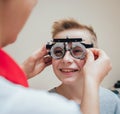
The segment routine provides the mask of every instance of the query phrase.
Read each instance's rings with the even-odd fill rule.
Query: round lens
[[[71,52],[72,56],[78,59],[84,59],[86,55],[86,50],[84,46],[82,44],[78,43],[72,43],[72,47]]]
[[[54,59],[59,59],[63,57],[64,55],[64,44],[62,43],[55,43],[57,44],[53,45],[50,51],[51,55]]]
[[[80,57],[82,55],[83,51],[83,49],[81,47],[77,46],[72,49],[72,54],[76,57]]]
[[[63,56],[64,52],[62,48],[60,47],[55,47],[53,51],[54,51],[54,54],[56,57],[60,57],[59,58]]]

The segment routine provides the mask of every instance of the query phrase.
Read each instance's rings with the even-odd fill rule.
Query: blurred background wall
[[[5,48],[6,51],[12,55],[19,64],[20,64],[30,55],[36,50],[40,48],[43,44],[47,43],[51,38],[51,27],[54,21],[55,21],[62,18],[67,18],[72,17],[76,19],[82,23],[83,24],[91,25],[94,29],[97,34],[99,44],[99,48],[100,48],[104,49],[111,59],[113,67],[112,71],[111,71],[102,83],[102,86],[109,88],[118,80],[120,80],[120,60],[119,62],[120,56],[120,0],[38,0],[38,3],[24,27],[18,37],[19,37],[15,44],[9,46]],[[33,78],[29,80],[29,83],[32,88],[41,89],[45,89],[47,90],[59,85],[60,83],[52,71],[51,65],[50,67],[46,68],[42,73]]]

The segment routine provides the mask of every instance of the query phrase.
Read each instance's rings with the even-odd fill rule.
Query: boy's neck
[[[81,103],[82,95],[83,91],[82,93],[83,90],[82,87],[83,89],[82,85],[78,86],[74,86],[64,85],[63,84],[61,85],[60,86],[56,88],[56,92],[69,99],[69,100],[73,100],[77,102],[79,105]]]

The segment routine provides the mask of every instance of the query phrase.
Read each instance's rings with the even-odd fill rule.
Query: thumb
[[[91,50],[87,49],[86,62],[87,63],[94,61],[94,56]]]

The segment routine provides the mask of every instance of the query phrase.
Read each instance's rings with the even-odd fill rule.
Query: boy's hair
[[[95,47],[97,47],[97,38],[96,34],[91,26],[84,25],[80,23],[74,19],[72,18],[68,18],[70,19],[62,19],[54,22],[54,23],[52,27],[52,38],[53,38],[59,33],[66,30],[75,29],[88,30],[93,37],[92,38],[94,46]]]

